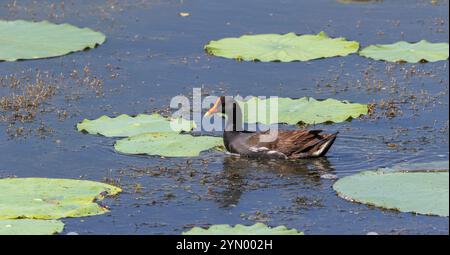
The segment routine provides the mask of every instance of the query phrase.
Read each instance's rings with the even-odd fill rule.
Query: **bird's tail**
[[[333,134],[324,135],[324,138],[320,141],[310,150],[311,154],[311,156],[316,157],[320,157],[325,155],[331,147],[333,144],[339,132],[337,132]]]

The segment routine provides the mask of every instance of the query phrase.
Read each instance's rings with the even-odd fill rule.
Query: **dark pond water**
[[[56,95],[46,100],[33,120],[27,123],[0,121],[0,176],[74,178],[115,182],[124,188],[124,192],[116,198],[105,200],[112,212],[98,216],[63,220],[66,224],[65,233],[74,231],[83,234],[177,234],[193,225],[252,223],[259,221],[274,226],[281,224],[304,231],[308,234],[363,234],[373,231],[383,234],[449,234],[449,219],[388,211],[349,202],[338,198],[332,188],[333,180],[321,178],[326,173],[340,177],[363,170],[391,166],[397,163],[448,160],[449,68],[448,61],[423,64],[389,64],[352,55],[346,57],[294,63],[238,63],[234,61],[205,55],[202,46],[210,40],[250,33],[317,33],[321,31],[359,41],[362,47],[376,43],[390,43],[401,40],[414,41],[425,39],[435,42],[449,42],[448,1],[404,0],[351,4],[341,4],[334,0],[299,1],[295,0],[261,1],[256,0],[136,1],[65,1],[62,7],[60,1],[0,1],[0,15],[1,19],[46,19],[56,22],[68,22],[78,26],[88,26],[107,35],[107,42],[99,48],[62,57],[42,60],[0,63],[0,77],[14,75],[24,82],[40,73],[45,81],[57,85]],[[227,94],[327,98],[377,104],[374,116],[338,124],[315,126],[331,132],[340,130],[340,136],[326,158],[296,162],[264,162],[233,158],[218,152],[205,152],[198,159],[162,159],[155,157],[136,157],[117,154],[112,149],[113,139],[82,134],[75,130],[75,124],[85,118],[96,118],[102,115],[135,114],[167,108],[172,97],[180,94],[189,95],[194,87],[201,87],[211,95]],[[15,92],[6,87],[0,87],[0,97]],[[190,12],[190,17],[179,17],[178,12]]]

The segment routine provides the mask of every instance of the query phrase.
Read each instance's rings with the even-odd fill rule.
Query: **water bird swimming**
[[[270,133],[270,130],[262,132],[253,132],[242,130],[242,111],[238,103],[231,97],[220,96],[204,116],[209,116],[217,113],[221,113],[227,116],[233,116],[227,118],[226,125],[223,134],[223,139],[225,147],[230,153],[248,157],[265,158],[292,159],[320,157],[325,155],[333,144],[337,136],[338,132],[331,134],[325,134],[320,130],[279,130],[274,134]],[[271,135],[275,135],[275,137],[267,137]]]

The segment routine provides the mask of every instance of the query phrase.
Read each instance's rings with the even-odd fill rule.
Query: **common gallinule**
[[[243,130],[242,121],[242,110],[236,101],[231,97],[220,96],[216,101],[212,107],[204,116],[208,116],[219,112],[227,116],[233,116],[226,119],[226,126],[223,133],[223,138],[224,144],[228,152],[241,155],[241,156],[267,158],[296,159],[302,158],[319,157],[324,156],[328,151],[335,140],[338,133],[330,134],[321,134],[322,130],[279,130],[272,139],[268,139],[267,135],[272,135],[269,131],[261,132],[252,132]],[[261,139],[264,134],[265,139]]]

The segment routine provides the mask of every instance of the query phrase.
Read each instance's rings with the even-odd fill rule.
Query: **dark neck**
[[[225,132],[239,131],[243,131],[244,129],[243,125],[242,124],[242,112],[238,104],[237,103],[233,103],[233,108],[232,113],[226,113],[227,115],[227,120],[226,127],[224,131]]]

